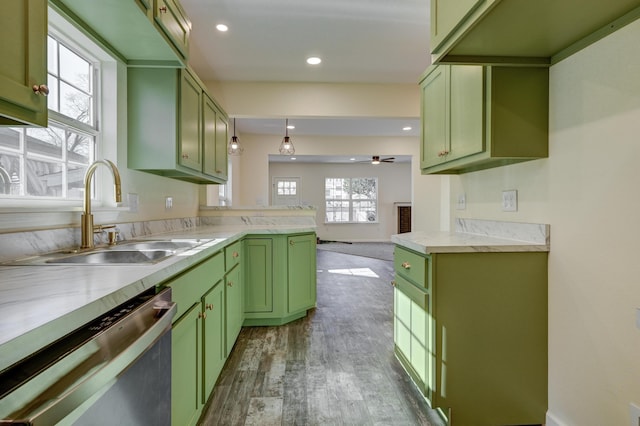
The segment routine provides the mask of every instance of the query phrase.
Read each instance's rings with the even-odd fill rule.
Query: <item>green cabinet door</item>
[[[188,58],[189,54],[189,40],[191,29],[191,24],[179,2],[172,0],[155,0],[156,7],[154,13],[155,20],[170,42],[179,51],[183,58]]]
[[[47,100],[46,95],[35,93],[33,87],[47,86],[47,0],[4,0],[2,4],[2,11],[0,15],[0,33],[4,42],[0,43],[0,112],[0,125],[19,125],[32,124],[47,127]]]
[[[171,373],[172,399],[172,425],[191,425],[196,423],[201,405],[200,397],[201,381],[201,375],[200,366],[202,361],[201,354],[202,312],[200,303],[195,303],[172,327],[172,369]]]
[[[449,133],[448,122],[449,118],[448,101],[448,73],[449,67],[443,66],[437,68],[424,79],[421,84],[422,107],[421,154],[421,168],[424,169],[443,162],[447,153],[449,152]]]
[[[215,129],[216,133],[215,142],[215,175],[226,180],[228,175],[227,168],[228,155],[227,151],[228,135],[228,120],[223,114],[219,113],[216,116],[216,122]]]
[[[287,239],[287,255],[288,262],[287,266],[288,276],[288,313],[292,313],[311,308],[316,305],[316,241],[315,234],[306,234],[304,235],[289,236]]]
[[[261,313],[273,311],[273,245],[274,243],[272,238],[248,238],[244,240],[244,248],[243,248],[245,260],[243,263],[244,269],[244,308],[246,313]]]
[[[484,120],[485,114],[484,67],[472,66],[449,66],[450,78],[449,111],[450,115],[449,124],[449,153],[444,157],[448,161],[484,151],[485,145]]]
[[[399,350],[406,361],[410,362],[411,356],[411,333],[410,329],[411,325],[411,299],[397,287],[394,290],[394,342],[397,350]]]
[[[196,171],[201,171],[202,165],[201,133],[202,107],[202,90],[200,86],[192,76],[187,72],[181,73],[180,97],[180,120],[179,163],[183,166],[188,167]]]
[[[226,293],[225,297],[226,301],[226,355],[230,354],[234,344],[240,332],[244,319],[243,292],[243,287],[241,279],[241,266],[236,266],[225,278],[226,287],[225,289]]]
[[[203,154],[203,173],[210,175],[216,175],[216,158],[217,154],[216,143],[216,130],[217,116],[218,114],[216,105],[208,95],[204,94],[202,98],[203,102],[202,140]]]
[[[204,404],[211,393],[213,389],[218,376],[224,365],[226,359],[225,344],[225,310],[224,285],[223,281],[219,281],[201,298],[205,315],[203,325],[203,384],[202,403]]]

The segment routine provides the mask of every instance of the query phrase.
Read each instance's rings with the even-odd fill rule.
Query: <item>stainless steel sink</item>
[[[109,248],[109,250],[117,251],[128,250],[179,250],[191,248],[201,244],[209,240],[161,240],[159,241],[146,241],[124,242]]]
[[[69,256],[59,257],[46,260],[44,263],[49,264],[130,264],[155,263],[174,254],[174,250],[103,250],[77,254]]]

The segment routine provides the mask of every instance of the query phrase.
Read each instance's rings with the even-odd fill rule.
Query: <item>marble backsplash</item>
[[[288,215],[286,211],[282,211],[281,216],[263,216],[257,211],[244,211],[244,215],[224,216],[208,216],[146,221],[116,224],[116,229],[118,233],[118,241],[127,240],[182,231],[189,231],[201,226],[240,227],[254,226],[271,227],[286,225],[305,226],[315,227],[315,216],[306,215],[302,216]],[[77,248],[81,240],[80,228],[75,227],[57,229],[7,233],[0,234],[0,263],[60,250]],[[96,245],[107,245],[107,232],[94,233],[94,241]]]
[[[510,240],[523,241],[532,243],[550,245],[550,226],[546,224],[524,223],[473,219],[455,218],[455,232],[477,235]]]

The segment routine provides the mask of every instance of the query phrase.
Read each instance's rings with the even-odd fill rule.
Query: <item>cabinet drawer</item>
[[[429,258],[426,258],[418,254],[409,251],[398,246],[395,247],[394,264],[396,273],[406,279],[411,281],[420,286],[429,289],[429,284],[427,275]]]
[[[230,271],[236,264],[240,263],[241,255],[241,241],[236,241],[230,245],[225,248],[225,271]]]
[[[205,261],[185,272],[176,278],[163,285],[172,287],[172,298],[177,304],[177,312],[175,318],[176,321],[185,313],[187,309],[195,303],[200,302],[200,298],[217,282],[221,280],[224,274],[224,257],[221,251]]]
[[[396,275],[395,280],[395,287],[410,299],[422,309],[427,312],[430,312],[429,305],[429,293],[421,289],[415,285],[407,281],[400,276]]]

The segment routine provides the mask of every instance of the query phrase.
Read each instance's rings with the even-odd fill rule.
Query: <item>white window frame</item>
[[[378,195],[379,182],[377,177],[326,177],[324,181],[325,191],[325,203],[324,207],[325,211],[325,224],[373,224],[378,223],[379,212]],[[351,181],[359,179],[373,179],[375,182],[375,198],[354,198],[354,194],[351,190]],[[349,190],[346,198],[332,198],[327,195],[327,180],[338,179],[349,181]],[[349,219],[346,221],[337,221],[329,220],[327,212],[327,202],[341,202],[348,203],[348,207],[347,207]],[[355,220],[354,215],[354,202],[372,202],[375,207],[375,220]]]

